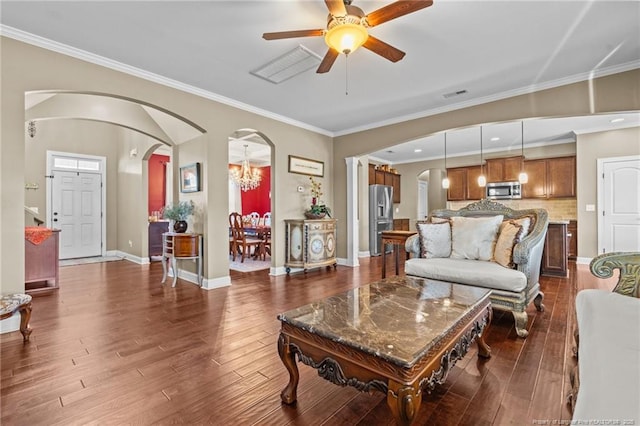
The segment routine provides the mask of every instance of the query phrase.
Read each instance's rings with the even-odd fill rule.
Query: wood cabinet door
[[[381,170],[376,170],[375,173],[375,184],[384,185],[385,185],[385,172],[384,172]]]
[[[566,276],[568,270],[567,257],[568,259],[566,234],[567,229],[567,225],[563,224],[549,224],[543,251],[543,258],[541,268],[542,275]]]
[[[480,200],[486,198],[486,187],[480,187],[477,180],[481,173],[481,166],[467,167],[466,200]]]
[[[568,249],[568,258],[573,260],[577,260],[577,221],[573,220],[570,221],[567,229]]]
[[[528,182],[522,185],[522,198],[547,198],[547,185],[546,178],[547,180],[546,168],[547,162],[543,159],[540,160],[530,160],[524,162],[524,169],[528,176]]]
[[[504,172],[503,177],[504,181],[518,181],[519,176],[522,166],[523,162],[523,158],[520,156],[516,157],[504,158]]]
[[[567,198],[576,196],[576,158],[573,156],[569,157],[564,157],[547,159],[547,193],[549,198]]]
[[[384,185],[391,186],[393,186],[393,174],[392,174],[388,172],[384,172]]]
[[[369,164],[368,173],[368,179],[369,185],[372,185],[376,183],[375,180],[375,172],[376,174],[375,165],[373,164]]]
[[[466,183],[467,179],[466,176],[467,172],[466,168],[454,168],[447,170],[447,175],[450,182],[450,186],[447,192],[447,199],[450,201],[458,201],[465,200],[466,194]]]
[[[400,203],[401,201],[401,180],[400,175],[396,174],[390,174],[391,176],[392,185],[393,189],[393,203]]]
[[[505,159],[500,158],[498,159],[491,159],[486,161],[486,174],[487,182],[500,182],[505,181],[504,176]]]

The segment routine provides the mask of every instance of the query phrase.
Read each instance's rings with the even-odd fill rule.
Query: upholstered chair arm
[[[416,257],[414,258],[420,257],[420,253],[419,238],[417,234],[411,236],[406,240],[405,244],[405,248],[406,252],[410,253],[411,257]]]
[[[590,269],[593,275],[602,278],[611,278],[615,269],[620,271],[618,282],[612,292],[614,292],[633,297],[640,298],[640,252],[614,252],[602,254],[594,258],[590,264]]]

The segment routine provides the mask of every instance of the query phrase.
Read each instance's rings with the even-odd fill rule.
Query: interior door
[[[599,252],[640,251],[640,197],[638,189],[640,185],[640,159],[605,159],[602,164],[603,193],[602,220],[603,225],[602,234],[602,240],[599,245]]]
[[[83,257],[98,256],[102,255],[102,238],[101,217],[102,213],[101,198],[102,176],[98,173],[53,170],[52,175],[51,222],[53,227],[60,229],[60,259],[65,259]]]

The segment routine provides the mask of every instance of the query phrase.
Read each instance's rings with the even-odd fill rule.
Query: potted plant
[[[323,194],[321,190],[321,183],[314,180],[313,177],[310,177],[311,185],[311,190],[312,200],[310,208],[305,211],[304,214],[307,219],[321,219],[328,215],[331,218],[331,209],[325,205],[320,201],[320,198]]]
[[[163,217],[170,220],[174,221],[173,229],[177,233],[185,233],[188,227],[187,220],[193,213],[194,207],[193,201],[182,201],[164,207],[163,212]]]

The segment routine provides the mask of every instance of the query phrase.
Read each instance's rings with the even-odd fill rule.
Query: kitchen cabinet
[[[396,231],[409,231],[410,221],[408,218],[400,218],[398,219],[393,219],[393,230]]]
[[[564,157],[547,159],[547,192],[549,198],[571,198],[576,196],[576,156]]]
[[[517,181],[520,173],[523,161],[523,156],[515,156],[517,157],[498,158],[486,160],[486,172],[487,182],[502,182]]]
[[[478,178],[481,174],[482,170],[480,166],[472,166],[467,168],[467,175],[466,196],[466,200],[480,200],[486,198],[486,187],[480,187],[478,184]]]
[[[522,185],[522,198],[547,198],[547,163],[545,159],[541,159],[539,160],[529,160],[524,162],[524,169],[528,176],[528,182]]]
[[[337,262],[336,257],[336,219],[330,219],[308,220],[304,219],[295,219],[291,220],[285,220],[285,270],[288,275],[292,268],[303,268],[305,274],[309,268],[328,266],[332,266],[336,267]]]
[[[470,166],[468,167],[463,167],[447,169],[447,173],[450,183],[447,200],[450,201],[477,200],[484,199],[486,196],[485,191],[486,191],[485,187],[478,186],[477,180],[481,173],[481,166]]]
[[[522,185],[523,198],[574,198],[576,195],[576,159],[574,155],[567,157],[563,157],[534,160],[528,160],[524,162],[524,168],[528,175],[528,182]]]
[[[561,222],[551,222],[549,223],[543,250],[543,256],[541,266],[541,274],[548,276],[559,276],[566,277],[568,272],[568,259],[567,232],[568,220]]]
[[[450,201],[462,201],[466,199],[467,175],[467,168],[452,168],[447,170],[447,176],[449,179],[450,184],[449,188],[447,192],[447,199]]]
[[[162,234],[169,231],[169,221],[157,221],[155,222],[149,222],[148,235],[148,247],[150,262],[152,257],[153,256],[162,256],[163,245]]]
[[[568,241],[568,260],[577,260],[577,243],[578,245],[577,236],[578,236],[577,231],[577,221],[573,220],[570,220],[567,229],[568,235],[567,233]]]
[[[401,203],[401,175],[393,172],[376,169],[377,166],[373,164],[369,164],[369,185],[377,184],[391,186],[393,187],[393,203]]]

